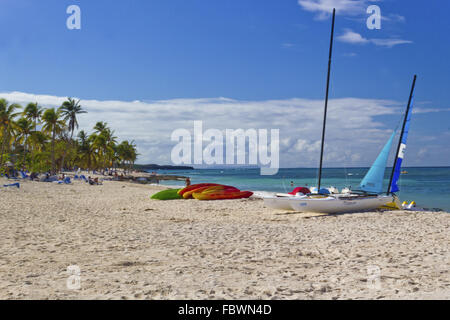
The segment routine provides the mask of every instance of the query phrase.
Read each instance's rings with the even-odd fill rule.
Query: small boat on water
[[[411,117],[411,109],[417,76],[415,74],[404,119],[394,164],[387,192],[383,195],[383,183],[389,155],[397,130],[394,131],[387,143],[370,169],[362,181],[359,187],[360,190],[352,190],[348,189],[340,193],[321,188],[325,134],[327,114],[329,89],[334,30],[335,16],[335,10],[333,10],[331,35],[326,92],[320,163],[317,192],[306,194],[291,194],[284,196],[270,196],[264,197],[264,202],[267,207],[282,210],[293,210],[299,212],[330,213],[339,213],[354,212],[372,210],[385,206],[391,206],[401,208],[395,193],[399,191],[398,182],[401,172],[401,167],[404,155]]]

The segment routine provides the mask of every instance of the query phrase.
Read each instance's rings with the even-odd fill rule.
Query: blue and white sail
[[[397,131],[394,132],[368,172],[362,181],[359,188],[363,191],[373,193],[382,193],[383,189],[383,183],[388,159],[393,142]]]
[[[413,99],[415,98],[412,98],[411,103],[411,107],[409,111],[408,115],[406,115],[406,121],[402,139],[397,157],[397,160],[395,166],[393,178],[390,190],[391,193],[397,192],[400,190],[398,186],[398,182],[400,178],[401,172],[402,163],[404,158],[409,130],[410,126],[413,106]]]

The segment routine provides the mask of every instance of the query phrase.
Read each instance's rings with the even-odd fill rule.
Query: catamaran
[[[264,202],[267,207],[282,210],[293,210],[299,212],[336,213],[341,213],[374,210],[392,203],[395,203],[397,207],[402,208],[395,193],[399,191],[398,183],[401,173],[401,168],[404,156],[411,118],[412,112],[412,105],[416,80],[417,76],[414,77],[397,149],[397,151],[388,187],[387,192],[383,194],[383,183],[389,155],[398,130],[394,131],[379,155],[359,186],[359,190],[347,190],[347,192],[338,194],[332,194],[321,189],[324,147],[326,126],[332,54],[334,32],[335,16],[335,10],[333,10],[330,47],[329,56],[325,105],[322,138],[318,184],[318,193],[314,194],[291,195],[287,194],[264,197]]]

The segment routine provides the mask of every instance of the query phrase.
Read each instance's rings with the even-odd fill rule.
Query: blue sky
[[[117,125],[117,134],[134,137],[129,123],[119,121],[121,116],[109,111],[105,101],[123,102],[124,109],[129,101],[141,101],[150,111],[158,101],[180,99],[186,102],[186,111],[181,107],[172,115],[187,127],[192,127],[186,114],[197,110],[196,99],[211,99],[221,97],[233,99],[228,122],[242,125],[271,127],[269,109],[279,106],[274,101],[308,100],[312,105],[324,98],[330,24],[328,8],[335,5],[338,9],[333,67],[331,99],[352,98],[394,108],[395,113],[383,112],[370,113],[361,128],[376,124],[376,136],[366,137],[379,148],[401,116],[400,111],[407,100],[413,73],[419,74],[416,95],[417,111],[412,125],[407,165],[450,165],[450,61],[450,23],[448,19],[450,3],[443,1],[425,1],[307,0],[263,1],[249,0],[229,1],[207,0],[129,0],[125,1],[89,0],[3,0],[0,4],[0,94],[16,101],[26,93],[48,104],[59,97],[74,96],[88,102],[90,117],[105,118],[112,126]],[[146,137],[144,133],[136,133],[138,143],[141,147],[142,161],[169,163],[170,134],[163,133],[159,119],[152,114],[148,130],[158,130]],[[318,151],[314,148],[306,150],[293,138],[301,135],[312,147],[319,137],[309,129],[310,137],[300,130],[280,127],[283,139],[291,139],[284,151],[298,150],[281,161],[284,166],[313,166]],[[378,150],[364,152],[364,141],[352,147],[360,158],[351,160],[329,158],[328,166],[338,162],[344,165],[369,165]],[[383,18],[381,30],[369,30],[366,26],[366,9],[371,3],[380,6]],[[82,12],[82,30],[66,29],[66,8],[73,4],[79,5]],[[237,112],[233,105],[245,106],[259,103],[268,106],[258,120],[244,108]],[[213,124],[213,115],[203,117],[196,111],[200,120]],[[293,103],[301,112],[307,112],[308,105]],[[308,151],[308,163],[297,160]],[[329,143],[337,145],[341,139],[330,137]],[[337,108],[335,117],[346,113]],[[353,105],[350,101],[345,107],[350,111]]]

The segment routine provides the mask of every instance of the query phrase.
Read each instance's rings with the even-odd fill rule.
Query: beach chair
[[[3,187],[7,188],[14,187],[18,187],[16,188],[20,189],[20,183],[16,183],[12,184],[8,184],[3,186]]]
[[[51,176],[44,181],[46,182],[58,182],[58,177],[54,176]]]
[[[5,174],[5,177],[10,180],[17,180],[19,179],[15,177],[11,177],[7,174]]]
[[[71,184],[71,180],[70,177],[67,177],[62,181],[66,184]]]
[[[86,182],[88,181],[86,177],[83,175],[81,175],[80,178],[80,180],[82,180]]]
[[[20,174],[22,179],[26,179],[29,178],[29,175],[28,175],[24,172],[23,171],[19,171]]]
[[[77,176],[76,174],[74,177],[74,180],[78,180],[79,178],[78,174]]]

